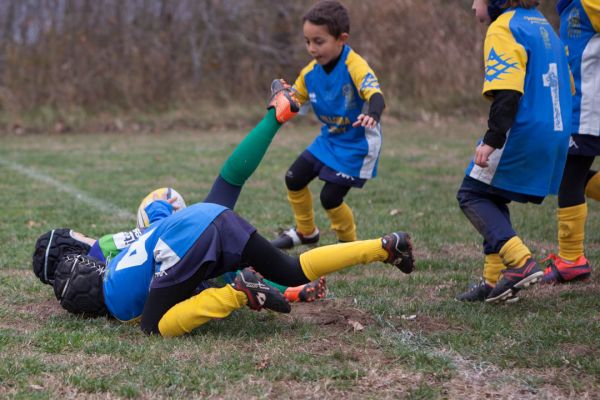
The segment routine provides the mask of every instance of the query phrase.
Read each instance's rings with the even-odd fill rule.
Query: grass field
[[[346,198],[354,210],[360,238],[370,238],[401,229],[413,233],[418,270],[408,277],[386,264],[358,266],[327,278],[331,293],[326,301],[294,306],[290,316],[240,310],[227,319],[206,324],[187,337],[168,339],[144,336],[138,327],[106,319],[76,319],[60,308],[50,287],[39,283],[31,271],[31,255],[36,237],[49,229],[64,226],[95,235],[132,228],[137,203],[153,188],[173,185],[189,203],[203,199],[226,156],[243,135],[244,131],[184,132],[165,134],[83,134],[0,137],[0,398],[412,398],[577,398],[600,398],[600,275],[595,273],[589,282],[555,287],[536,287],[523,293],[520,303],[508,306],[457,303],[452,298],[477,279],[482,268],[481,239],[460,212],[454,196],[476,137],[484,124],[450,122],[433,124],[402,124],[386,127],[379,177]],[[245,188],[236,210],[269,238],[292,223],[283,182],[284,171],[311,139],[318,128],[293,123],[281,130],[262,164]],[[555,248],[555,198],[549,198],[543,206],[512,205],[514,226],[540,259]],[[600,206],[590,203],[587,238],[588,256],[596,266],[600,257]],[[317,222],[324,232],[322,244],[334,243],[336,237],[328,231],[324,211],[316,207]],[[311,185],[318,206],[319,181]]]

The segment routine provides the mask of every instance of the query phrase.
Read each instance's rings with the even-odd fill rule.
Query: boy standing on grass
[[[573,123],[568,155],[558,197],[558,255],[552,254],[548,257],[549,262],[545,272],[544,281],[548,283],[559,283],[589,278],[592,268],[584,254],[585,225],[587,216],[586,196],[600,201],[600,174],[590,169],[596,156],[600,155],[600,0],[560,0],[556,6],[561,19],[560,36],[568,48],[568,57],[575,84],[576,91],[573,100]]]
[[[350,242],[357,239],[355,222],[351,208],[343,200],[351,187],[361,188],[368,180],[376,176],[381,144],[381,133],[380,120],[385,104],[378,80],[366,61],[351,49],[346,43],[349,37],[350,21],[347,9],[338,1],[326,1],[317,2],[303,17],[303,29],[307,49],[313,60],[301,72],[294,85],[299,103],[310,103],[317,117],[323,124],[320,134],[313,142],[296,160],[287,171],[285,179],[289,200],[295,219],[296,226],[284,232],[271,243],[280,249],[288,249],[301,244],[313,244],[319,242],[319,230],[315,223],[311,192],[307,185],[317,177],[325,182],[320,194],[320,201],[328,216],[340,242]]]
[[[536,8],[538,0],[474,0],[472,8],[481,23],[491,24],[487,31],[484,48],[485,74],[483,94],[492,101],[486,133],[476,150],[457,195],[462,211],[482,236],[485,258],[482,282],[456,297],[462,301],[484,301],[493,303],[516,300],[516,292],[541,280],[544,274],[532,256],[530,250],[512,228],[508,206],[511,201],[540,204],[547,194],[557,194],[565,163],[571,129],[571,86],[569,69],[564,47],[548,22]]]

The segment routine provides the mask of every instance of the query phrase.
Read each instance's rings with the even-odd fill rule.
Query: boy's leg
[[[277,132],[283,123],[290,119],[297,113],[299,106],[291,90],[280,85],[272,86],[272,97],[268,106],[267,114],[246,136],[237,146],[224,164],[207,197],[204,201],[223,205],[229,208],[233,209],[242,188],[247,179],[252,175],[260,163]]]
[[[559,207],[557,211],[558,231],[558,243],[559,251],[558,255],[552,254],[547,258],[548,262],[545,272],[544,281],[548,283],[556,283],[588,278],[592,270],[584,254],[585,225],[587,218],[587,205],[585,199],[588,184],[592,197],[595,189],[594,176],[589,176],[590,168],[594,160],[593,156],[568,155],[559,192],[558,201]]]
[[[463,181],[463,185],[459,191],[457,196],[461,208],[463,212],[493,250],[490,254],[498,253],[507,269],[503,271],[502,277],[490,293],[486,301],[490,302],[505,301],[513,298],[515,291],[541,280],[543,273],[535,261],[531,259],[531,252],[524,244],[513,229],[507,204],[509,200],[498,196],[485,193],[466,187]]]
[[[297,257],[288,256],[272,245],[259,234],[255,233],[251,237],[243,251],[242,256],[243,262],[251,265],[266,278],[284,285],[295,286],[313,281],[327,274],[358,264],[364,264],[376,261],[384,262],[396,265],[404,271],[412,270],[413,265],[412,250],[410,239],[406,233],[398,233],[387,235],[379,239],[352,242],[320,247],[308,251]]]
[[[326,211],[331,223],[331,229],[335,231],[340,242],[350,242],[357,240],[356,231],[356,227],[353,216],[352,209],[344,202],[344,198],[350,189],[350,186],[344,186],[330,182],[326,182],[321,192],[320,197],[321,203]]]
[[[288,194],[288,200],[294,216],[295,222],[295,227],[282,233],[278,238],[272,241],[273,246],[282,249],[288,249],[301,244],[310,244],[318,242],[319,238],[319,233],[314,220],[314,212],[312,200],[312,194],[308,185],[317,175],[311,162],[300,155],[290,167],[286,173],[285,181]]]
[[[593,199],[600,202],[600,176],[599,171],[589,170],[586,177],[585,194],[586,197]]]
[[[182,335],[215,318],[225,318],[233,311],[246,305],[255,310],[266,308],[281,312],[290,312],[289,304],[278,290],[266,285],[260,276],[250,268],[239,271],[233,283],[220,288],[208,288],[195,295],[197,289],[203,282],[204,271],[214,269],[215,265],[202,265],[195,274],[181,283],[163,288],[151,288],[145,304],[141,319],[141,329],[148,334],[153,333],[168,337]]]

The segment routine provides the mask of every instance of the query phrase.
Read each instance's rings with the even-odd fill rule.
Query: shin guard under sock
[[[485,255],[483,275],[485,282],[494,287],[501,275],[501,271],[506,268],[502,260],[502,259],[498,253]]]
[[[558,234],[559,256],[563,259],[569,261],[574,261],[584,254],[585,223],[587,218],[587,204],[585,203],[571,207],[559,208],[557,213],[558,219]]]
[[[518,268],[522,267],[531,256],[531,252],[518,236],[514,236],[503,245],[499,252],[499,254],[502,259],[504,264],[509,268]]]
[[[382,248],[381,239],[373,239],[371,240],[358,241],[325,246],[313,249],[300,255],[300,262],[304,275],[311,281],[315,280],[324,275],[358,264],[365,264],[376,261],[383,261],[388,258],[388,254],[386,250]]]
[[[356,233],[356,228],[352,211],[350,207],[344,202],[341,205],[335,208],[326,210],[327,213],[331,222],[331,228],[335,231],[339,241],[342,242],[349,242],[357,240]]]
[[[305,236],[309,236],[314,233],[317,227],[314,221],[314,213],[312,199],[312,194],[308,186],[307,186],[300,190],[296,191],[288,190],[288,200],[291,206],[295,218],[296,226],[296,230],[301,234]]]

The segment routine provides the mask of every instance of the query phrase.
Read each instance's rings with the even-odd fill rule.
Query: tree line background
[[[64,120],[102,114],[162,113],[176,109],[200,110],[199,105],[232,106],[264,102],[269,82],[277,76],[293,82],[300,69],[311,60],[304,47],[301,19],[314,0],[285,1],[269,0],[0,0],[0,111],[4,128],[21,124],[29,117],[42,114],[49,119]],[[387,115],[403,118],[418,118],[423,111],[453,115],[467,112],[477,106],[482,77],[482,43],[484,31],[471,14],[471,0],[344,0],[351,14],[350,45],[368,61],[380,79],[388,104]],[[545,2],[541,10],[556,24],[556,18],[552,2]]]

